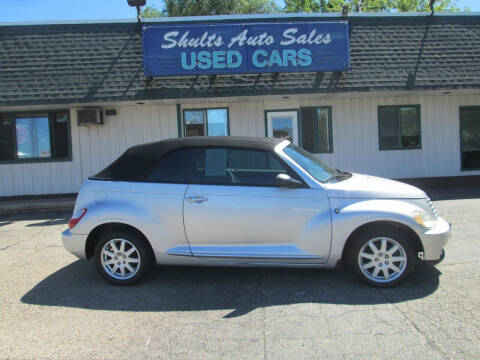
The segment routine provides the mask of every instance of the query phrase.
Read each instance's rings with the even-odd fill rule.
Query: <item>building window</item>
[[[12,161],[27,162],[31,161],[66,160],[70,159],[69,144],[69,118],[68,111],[56,111],[54,112],[18,113],[12,114],[0,114],[0,161]]]
[[[269,137],[280,138],[288,140],[293,143],[298,145],[298,112],[295,108],[295,110],[265,110],[266,132],[266,136]]]
[[[219,108],[217,109],[188,109],[184,110],[184,135],[188,137],[191,136],[229,136],[229,131],[228,108]]]
[[[301,124],[300,128],[301,142],[301,146],[308,151],[312,153],[329,153],[333,152],[332,129],[332,114],[331,107],[305,107],[301,109]]]
[[[462,171],[473,170],[480,170],[480,107],[460,107],[460,125],[461,147],[461,167]]]
[[[378,109],[379,135],[379,146],[380,150],[409,149],[417,149],[421,148],[421,134],[420,111],[420,105],[414,105],[412,106],[380,106]]]

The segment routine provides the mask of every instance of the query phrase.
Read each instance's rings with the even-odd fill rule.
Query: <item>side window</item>
[[[277,158],[273,153],[266,151],[236,148],[210,148],[200,149],[193,149],[194,155],[194,161],[195,165],[193,182],[205,184],[210,184],[264,186],[273,186],[275,177],[280,173],[287,173],[287,169]]]
[[[256,172],[267,171],[282,172],[286,173],[285,167],[280,162],[271,152],[258,150],[231,149],[229,155],[229,168],[239,171],[258,171]]]
[[[193,160],[192,153],[193,149],[179,149],[181,150],[174,151],[166,155],[160,159],[151,172],[147,179],[148,181],[168,183],[189,183],[194,175],[193,170]]]

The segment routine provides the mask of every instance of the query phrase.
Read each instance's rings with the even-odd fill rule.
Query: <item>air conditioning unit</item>
[[[79,125],[83,125],[94,124],[103,125],[103,113],[101,108],[86,108],[84,109],[77,109],[77,124]]]

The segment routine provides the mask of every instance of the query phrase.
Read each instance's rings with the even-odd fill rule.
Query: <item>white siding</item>
[[[264,100],[259,96],[258,101],[214,102],[207,101],[182,104],[182,109],[204,107],[229,107],[230,135],[265,136],[264,110],[295,109],[304,106],[332,106],[334,153],[317,155],[336,168],[394,178],[449,176],[480,174],[480,171],[464,172],[460,171],[459,116],[459,106],[480,105],[480,94],[470,95],[453,95],[424,95],[376,97],[357,97],[347,98],[338,96],[281,100]],[[117,110],[117,115],[106,117],[104,126],[77,126],[75,107],[71,112],[72,161],[68,162],[21,164],[0,164],[0,196],[69,193],[77,192],[81,184],[86,178],[102,169],[131,145],[177,136],[177,118],[175,105],[133,105],[129,106],[107,106]],[[420,104],[421,111],[422,149],[379,151],[377,110],[379,105],[399,105]]]
[[[25,195],[45,194],[70,193],[78,191],[82,181],[78,156],[78,136],[77,127],[72,124],[71,128],[72,148],[72,153],[73,161],[62,162],[42,163],[16,164],[0,164],[0,196]]]
[[[462,172],[460,163],[459,124],[459,106],[480,104],[480,95],[474,96],[443,96],[401,97],[346,99],[331,101],[332,108],[334,153],[318,155],[324,160],[339,168],[393,178],[426,177],[465,175],[480,174],[480,172]],[[402,105],[404,104],[419,104],[421,108],[421,118],[422,148],[414,150],[401,150],[379,151],[378,136],[378,105]],[[328,101],[323,103],[328,106]],[[302,105],[307,102],[303,100]]]
[[[320,158],[335,167],[352,171],[393,178],[429,177],[446,176],[477,175],[480,171],[474,171],[462,172],[460,161],[460,145],[459,106],[480,105],[480,95],[434,95],[430,96],[412,96],[372,98],[365,97],[357,98],[305,99],[287,103],[279,102],[265,102],[265,109],[296,108],[302,106],[332,106],[333,144],[334,152],[330,154],[318,154]],[[413,150],[401,150],[379,151],[378,134],[378,105],[410,105],[417,104],[421,106],[421,118],[422,148]]]
[[[116,107],[117,112],[117,116],[106,117],[104,126],[82,126],[78,127],[78,135],[80,146],[80,161],[81,177],[82,181],[101,170],[114,160],[129,147],[134,145],[163,139],[177,136],[177,130],[176,109],[175,105],[164,105],[160,106],[150,105],[139,105],[135,106],[126,106]]]
[[[0,196],[49,194],[68,193],[73,193],[78,191],[83,181],[106,166],[130,146],[140,143],[153,141],[170,137],[177,137],[176,106],[172,105],[155,106],[151,105],[138,105],[136,106],[127,106],[107,107],[117,109],[117,115],[105,118],[105,125],[101,126],[92,125],[88,126],[77,126],[76,111],[72,109],[71,118],[72,161],[64,162],[37,163],[25,164],[0,164]]]

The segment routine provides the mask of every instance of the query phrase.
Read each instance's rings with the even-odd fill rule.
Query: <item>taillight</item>
[[[83,217],[87,211],[87,209],[82,209],[81,215],[79,217],[75,218],[72,217],[69,221],[68,225],[70,229],[71,229],[77,225],[78,223]]]

